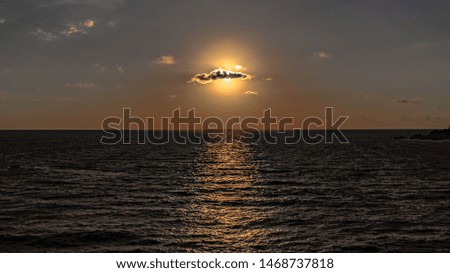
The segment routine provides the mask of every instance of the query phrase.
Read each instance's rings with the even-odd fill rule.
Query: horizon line
[[[244,131],[241,129],[234,129],[230,128],[226,129],[204,129],[184,130],[162,129],[143,129],[145,130],[131,129],[124,130],[122,129],[106,130],[95,128],[33,128],[0,128],[0,131],[107,131],[127,131],[161,131],[180,132],[184,132],[215,131],[228,131],[226,130]],[[446,128],[348,128],[344,129],[340,129],[328,130],[329,131],[338,131],[336,130],[345,131],[373,131],[380,130],[378,131],[396,130],[437,130],[448,129]],[[280,130],[272,129],[268,130],[258,129],[249,129],[248,131],[252,132],[256,131],[261,132],[280,132]],[[287,129],[284,131],[306,131],[308,129],[296,128],[294,129]],[[308,131],[327,131],[327,129],[311,129]]]

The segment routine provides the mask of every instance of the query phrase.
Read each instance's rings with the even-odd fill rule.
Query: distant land
[[[404,139],[423,140],[450,140],[450,125],[448,129],[434,130],[427,134],[416,134],[409,137],[403,137],[405,136],[395,138],[398,139]]]

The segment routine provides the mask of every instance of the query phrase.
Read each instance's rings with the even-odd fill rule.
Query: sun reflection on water
[[[190,186],[195,194],[188,212],[188,217],[192,222],[189,226],[187,231],[190,237],[198,238],[208,251],[256,251],[255,247],[266,237],[267,231],[261,227],[261,223],[266,217],[266,213],[259,205],[261,198],[261,178],[258,172],[259,161],[255,159],[255,153],[250,146],[243,145],[236,143],[231,144],[217,143],[203,146],[196,163],[196,169],[194,175],[195,182]]]

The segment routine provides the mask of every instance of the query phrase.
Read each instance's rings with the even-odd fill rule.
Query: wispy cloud
[[[267,81],[272,81],[274,79],[272,77],[268,77],[264,79]]]
[[[103,71],[107,70],[107,67],[102,65],[98,63],[96,63],[93,65],[96,70],[99,71],[103,72]]]
[[[95,23],[93,20],[90,19],[83,22],[73,23],[67,24],[65,29],[60,32],[61,35],[66,36],[71,36],[75,34],[85,34],[89,31],[88,30],[94,27]]]
[[[155,60],[156,63],[162,65],[170,65],[175,64],[175,60],[174,56],[170,55],[163,55],[165,56],[161,56]]]
[[[405,122],[444,122],[446,123],[450,121],[450,116],[433,116],[429,115],[421,116],[416,116],[410,117],[412,116],[408,116],[402,115],[404,116],[399,117],[399,120]]]
[[[43,29],[39,28],[37,28],[34,32],[30,33],[43,40],[48,41],[52,41],[57,39],[62,36],[67,37],[77,34],[84,34],[88,33],[89,29],[93,28],[95,24],[95,21],[94,21],[90,19],[84,21],[76,23],[69,23],[64,26],[64,27],[52,32],[50,31],[44,31]]]
[[[252,91],[248,90],[247,92],[246,90],[244,94],[247,95],[258,95],[259,93],[255,91]]]
[[[67,88],[82,89],[92,89],[100,87],[94,83],[90,82],[79,82],[77,83],[67,83],[66,86]]]
[[[91,71],[105,73],[115,72],[120,73],[124,73],[125,71],[125,67],[120,64],[112,65],[106,65],[98,63],[96,63],[90,66]]]
[[[333,56],[332,55],[324,51],[318,51],[313,54],[313,57],[316,59],[329,59]]]
[[[58,38],[59,37],[55,34],[51,32],[47,32],[42,30],[41,28],[37,28],[32,34],[40,39],[47,41],[52,41]]]
[[[113,21],[108,21],[107,23],[106,21],[106,26],[110,27],[114,27],[116,23]]]
[[[197,74],[193,77],[191,79],[188,83],[192,83],[207,84],[211,83],[217,80],[230,79],[234,79],[249,80],[253,78],[253,76],[242,72],[227,70],[220,68],[212,71],[208,73],[203,73]]]
[[[84,34],[87,32],[82,28],[74,24],[69,24],[68,23],[67,28],[60,32],[61,35],[66,36],[70,36],[74,34]]]
[[[90,28],[94,27],[95,23],[93,20],[89,19],[89,20],[84,21],[83,25],[88,28]]]
[[[422,102],[422,99],[420,98],[414,98],[410,99],[404,98],[400,98],[398,99],[394,99],[394,101],[392,102],[399,104],[418,104]]]

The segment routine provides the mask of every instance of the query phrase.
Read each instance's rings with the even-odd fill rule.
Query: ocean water
[[[396,140],[393,136],[410,135],[417,132],[405,131],[357,131],[345,132],[351,144],[287,145],[223,143],[191,145],[170,144],[162,145],[103,145],[99,143],[101,132],[89,131],[0,131],[0,252],[450,252],[450,141]]]

